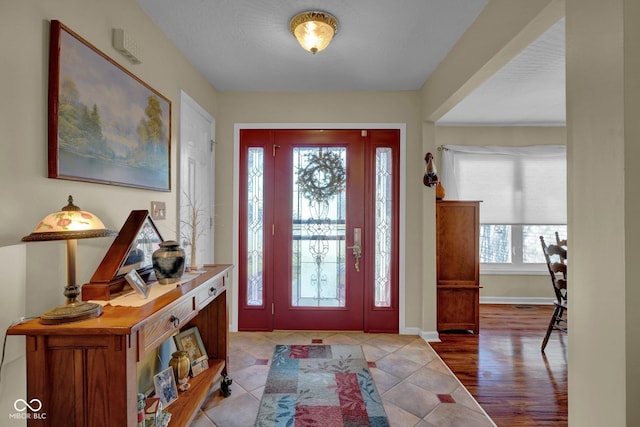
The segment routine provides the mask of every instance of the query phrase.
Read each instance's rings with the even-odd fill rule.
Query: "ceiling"
[[[489,0],[403,0],[400,7],[392,0],[229,0],[137,0],[141,6],[191,62],[218,91],[384,91],[419,90],[431,74],[484,7]],[[438,125],[564,125],[564,20],[562,20],[500,71],[473,92],[440,119]],[[289,21],[296,14],[306,10],[317,10],[320,3],[320,9],[335,15],[339,23],[338,32],[328,49],[314,55],[302,49],[289,31]]]
[[[530,45],[454,107],[437,122],[440,125],[513,125],[548,126],[564,126],[566,117],[565,110],[565,20],[561,19]]]

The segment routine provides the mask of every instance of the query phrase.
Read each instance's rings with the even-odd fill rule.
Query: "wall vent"
[[[142,49],[135,40],[130,37],[123,29],[113,29],[113,47],[128,59],[132,64],[139,64],[142,62],[143,54]]]

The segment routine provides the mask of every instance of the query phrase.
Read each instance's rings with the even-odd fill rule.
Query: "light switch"
[[[151,204],[151,211],[150,213],[153,220],[162,220],[166,219],[166,213],[165,202],[156,201],[152,201]]]

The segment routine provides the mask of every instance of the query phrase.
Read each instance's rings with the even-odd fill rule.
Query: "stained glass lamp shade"
[[[77,298],[81,291],[76,283],[76,257],[77,239],[113,236],[118,233],[106,228],[101,220],[93,214],[82,210],[73,204],[73,198],[69,195],[68,204],[59,211],[49,214],[40,222],[32,233],[22,238],[24,242],[38,241],[67,240],[67,284],[64,293],[67,299],[66,305],[54,308],[43,313],[40,317],[40,321],[45,324],[55,324],[72,322],[97,317],[102,313],[101,305],[95,303],[79,302]]]

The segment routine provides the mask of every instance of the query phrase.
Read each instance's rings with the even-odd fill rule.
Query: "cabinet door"
[[[128,367],[135,366],[135,353],[127,349],[125,336],[40,336],[27,338],[27,362],[30,369],[27,378],[28,395],[42,401],[42,409],[37,413],[32,414],[29,425],[74,426],[127,426],[130,419],[135,419],[136,404],[135,397],[135,381],[130,381],[127,386]]]
[[[477,334],[479,331],[478,323],[479,319],[479,287],[472,287],[452,286],[450,287],[440,287],[437,292],[437,327],[438,331],[454,330],[472,330]]]
[[[437,202],[437,230],[436,234],[437,244],[437,275],[438,285],[478,285],[479,281],[479,215],[478,202],[451,202]]]

